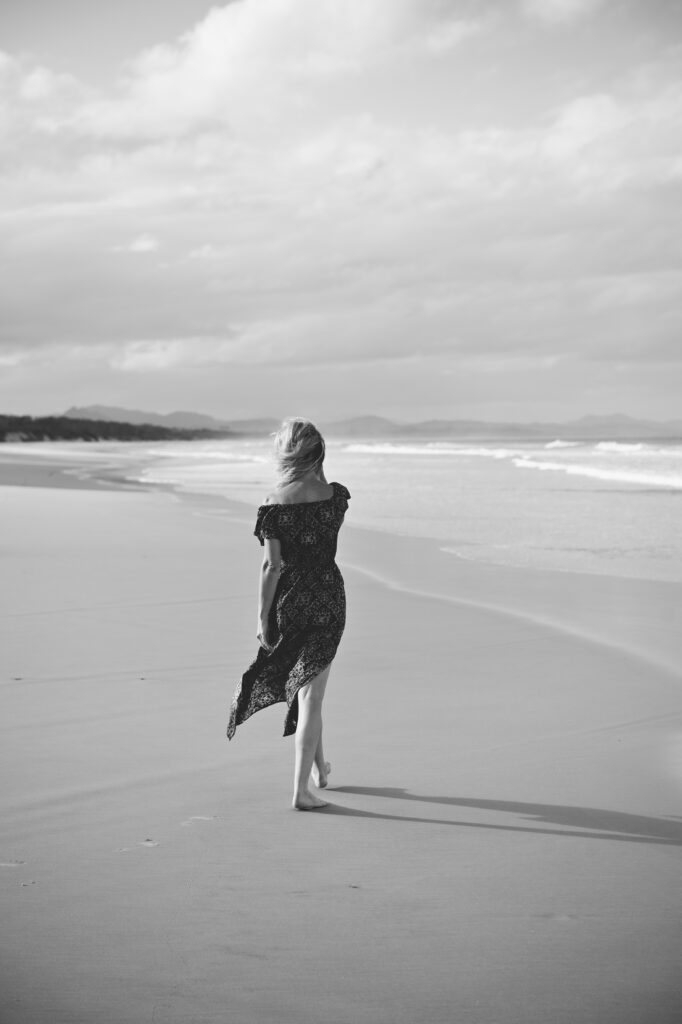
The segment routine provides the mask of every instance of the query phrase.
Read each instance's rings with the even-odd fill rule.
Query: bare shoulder
[[[278,504],[283,505],[292,504],[307,503],[326,500],[334,494],[335,489],[331,484],[320,481],[307,481],[301,482],[295,481],[281,487],[269,494],[266,500],[266,504]]]
[[[284,504],[292,500],[289,487],[285,486],[285,487],[276,489],[267,495],[265,501],[265,505],[273,505]]]

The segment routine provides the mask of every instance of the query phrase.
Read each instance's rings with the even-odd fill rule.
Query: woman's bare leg
[[[313,781],[318,788],[325,788],[327,785],[327,777],[331,770],[331,766],[329,762],[325,761],[324,757],[322,739],[322,729],[320,735],[314,757],[314,761],[312,771]]]
[[[311,771],[317,748],[321,738],[322,724],[321,709],[330,668],[328,665],[317,677],[298,691],[298,722],[295,737],[295,761],[293,807],[300,810],[309,810],[326,806],[326,802],[314,796],[309,789],[309,782]]]

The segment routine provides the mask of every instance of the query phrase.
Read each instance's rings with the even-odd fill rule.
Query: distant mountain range
[[[68,418],[127,423],[137,425],[153,425],[175,430],[209,430],[223,433],[227,432],[245,435],[265,435],[277,429],[280,421],[273,419],[253,419],[229,421],[220,420],[211,416],[189,411],[178,411],[166,414],[161,414],[145,411],[98,405],[83,407],[71,407],[62,415]]]
[[[327,423],[320,421],[319,426],[326,436],[343,438],[390,439],[426,438],[480,440],[552,440],[558,438],[569,440],[613,440],[682,439],[682,419],[664,422],[641,420],[623,415],[589,416],[562,423],[500,423],[472,420],[431,420],[415,423],[402,424],[377,416],[355,417]],[[262,437],[271,434],[280,424],[275,418],[237,419],[220,419],[195,412],[181,411],[165,414],[106,406],[93,405],[68,409],[62,416],[74,419],[157,426],[173,430],[216,431],[223,435]]]

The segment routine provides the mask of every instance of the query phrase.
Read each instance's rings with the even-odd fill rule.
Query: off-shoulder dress
[[[281,546],[281,572],[270,614],[270,624],[276,639],[270,652],[260,647],[255,660],[244,674],[235,692],[230,711],[227,735],[231,740],[237,727],[257,711],[275,703],[286,701],[288,708],[284,725],[284,736],[293,734],[298,724],[298,690],[318,675],[334,658],[345,627],[346,603],[343,577],[335,561],[338,533],[344,518],[350,494],[345,486],[334,481],[332,496],[322,500],[289,504],[270,504],[259,507],[254,533],[263,545],[266,538],[278,538]]]

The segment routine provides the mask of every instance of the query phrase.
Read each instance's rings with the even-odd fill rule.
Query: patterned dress
[[[270,625],[275,641],[272,650],[259,649],[256,659],[244,674],[233,698],[227,731],[228,739],[233,738],[237,726],[257,711],[272,704],[286,701],[288,708],[284,726],[284,736],[295,733],[298,719],[298,691],[333,661],[344,630],[346,606],[343,578],[335,561],[338,534],[351,495],[344,485],[331,483],[334,492],[329,498],[312,502],[259,506],[254,533],[263,545],[266,538],[278,538],[281,546],[281,571],[270,613]]]

